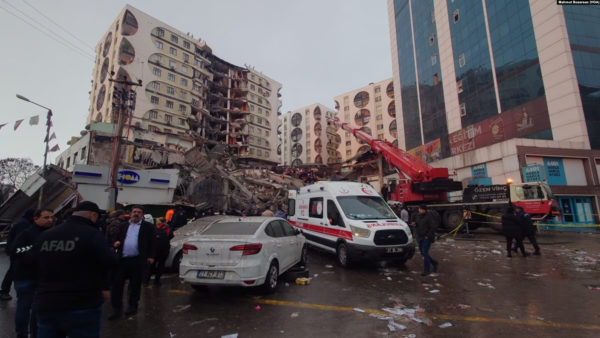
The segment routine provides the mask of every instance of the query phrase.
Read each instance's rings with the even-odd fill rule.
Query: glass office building
[[[569,200],[568,194],[589,196],[584,202],[571,200],[564,207],[573,210],[598,210],[598,197],[593,182],[600,182],[600,133],[596,132],[600,126],[600,35],[596,34],[600,23],[600,6],[562,6],[552,2],[535,0],[388,0],[393,74],[397,112],[398,143],[401,147],[436,166],[443,166],[456,170],[458,179],[467,184],[502,184],[508,178],[526,181],[522,169],[540,165],[545,175],[539,178],[552,184],[553,191],[564,200]],[[580,215],[572,217],[584,222],[590,219]],[[562,178],[550,177],[558,173]]]

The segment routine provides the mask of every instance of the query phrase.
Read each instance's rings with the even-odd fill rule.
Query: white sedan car
[[[295,265],[306,265],[307,257],[307,249],[304,236],[284,219],[271,217],[241,217],[223,219],[212,224],[199,235],[190,238],[183,244],[183,257],[180,265],[179,274],[182,281],[189,283],[195,288],[201,285],[234,285],[247,287],[262,286],[266,292],[273,292],[277,286],[279,276]]]

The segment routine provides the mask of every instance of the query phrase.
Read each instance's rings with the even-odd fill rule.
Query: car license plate
[[[387,248],[386,251],[388,253],[399,253],[403,252],[403,248]]]
[[[197,276],[198,278],[211,279],[224,279],[225,273],[225,271],[198,271]]]

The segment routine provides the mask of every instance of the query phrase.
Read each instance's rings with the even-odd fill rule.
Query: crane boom
[[[400,195],[413,201],[430,200],[446,200],[445,193],[451,191],[462,190],[462,183],[449,179],[448,168],[435,168],[424,162],[420,159],[397,147],[385,140],[376,139],[360,129],[354,128],[347,123],[328,118],[327,122],[335,125],[354,135],[357,138],[367,143],[370,147],[372,151],[383,156],[387,163],[408,177],[411,182],[404,185],[398,185],[398,189],[403,191]],[[404,190],[409,189],[411,193]],[[425,197],[425,193],[430,194]]]

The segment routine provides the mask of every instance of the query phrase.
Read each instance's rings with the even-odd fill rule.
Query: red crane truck
[[[558,214],[558,203],[554,198],[548,185],[543,182],[533,182],[522,184],[513,184],[469,186],[463,189],[463,184],[450,178],[448,168],[435,168],[416,157],[386,141],[377,139],[360,129],[354,128],[348,124],[335,119],[327,119],[328,123],[333,124],[352,134],[357,138],[368,144],[374,153],[381,156],[398,172],[399,182],[391,193],[390,200],[401,202],[407,205],[416,205],[423,204],[438,211],[442,217],[443,226],[449,229],[454,229],[466,217],[472,229],[486,224],[497,230],[501,228],[498,219],[489,216],[500,216],[509,204],[522,207],[535,220],[541,220]],[[463,191],[462,201],[454,202],[448,202],[448,194],[452,191]]]

